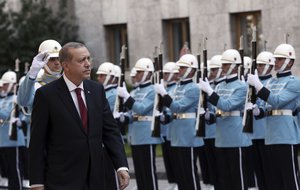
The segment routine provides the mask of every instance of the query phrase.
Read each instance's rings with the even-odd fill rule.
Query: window
[[[191,43],[190,42],[189,21],[187,17],[183,19],[179,19],[165,20],[163,21],[164,47],[166,58],[170,61],[177,61],[179,58],[180,50],[187,41],[189,45]]]
[[[232,43],[235,49],[239,49],[240,45],[240,36],[243,35],[244,54],[248,56],[252,55],[251,43],[252,39],[252,27],[256,25],[257,34],[256,32],[257,49],[257,53],[261,52],[263,47],[262,30],[261,17],[261,13],[260,11],[256,11],[254,12],[250,12],[236,13],[231,15],[232,36],[233,43]]]
[[[107,50],[109,61],[115,64],[119,64],[120,60],[120,54],[122,45],[124,45],[125,44],[127,48],[126,55],[126,59],[125,64],[126,62],[125,68],[129,68],[129,56],[128,50],[129,50],[128,46],[127,33],[127,28],[126,24],[119,24],[117,25],[106,25],[105,28],[107,43]]]

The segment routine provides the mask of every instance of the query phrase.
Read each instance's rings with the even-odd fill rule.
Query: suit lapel
[[[82,122],[77,110],[70,93],[68,88],[62,76],[59,80],[59,89],[61,93],[59,93],[59,95],[69,112],[73,117],[79,125],[77,126],[85,133],[86,133],[83,128]]]
[[[92,94],[92,91],[90,86],[88,82],[87,81],[86,79],[83,84],[84,85],[84,89],[86,104],[88,112],[88,129],[90,133],[92,131],[91,126],[94,126],[91,124],[92,120],[92,116],[91,116],[93,112],[93,108],[92,97],[91,98]]]

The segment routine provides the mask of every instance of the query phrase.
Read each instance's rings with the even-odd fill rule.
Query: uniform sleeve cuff
[[[257,94],[259,98],[260,98],[265,101],[267,101],[268,98],[270,94],[270,92],[267,88],[263,87],[262,88],[260,91],[259,90]]]
[[[213,92],[209,97],[208,100],[210,102],[215,106],[217,106],[218,101],[219,99],[219,95],[217,93]]]
[[[124,170],[128,172],[129,172],[129,169],[126,167],[121,167],[117,169],[117,172],[120,171]]]
[[[131,110],[133,105],[135,101],[131,96],[126,100],[125,105],[126,107]]]

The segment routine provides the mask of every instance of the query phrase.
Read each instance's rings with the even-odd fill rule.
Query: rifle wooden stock
[[[253,109],[245,110],[247,109],[245,109],[244,120],[243,132],[248,133],[253,133]],[[254,26],[253,30],[252,39],[252,64],[250,69],[250,73],[253,74],[255,74],[256,66],[256,29]],[[254,105],[256,102],[257,97],[256,96],[255,87],[251,86],[250,86],[248,90],[249,90],[247,96],[246,103],[249,102],[250,102]]]
[[[161,114],[163,109],[162,100],[162,96],[158,94],[155,95],[153,114],[153,118],[151,126],[152,134],[153,137],[160,137],[161,133],[160,126],[160,114]],[[156,81],[155,82],[160,84],[162,79],[163,79],[162,67],[163,57],[162,52],[160,47],[160,52],[158,56],[155,56],[154,60],[155,70],[156,71],[155,74]]]
[[[201,137],[205,137],[205,127],[206,123],[205,118],[205,112],[207,109],[207,95],[205,92],[201,91],[201,94],[199,98],[198,109],[198,111],[196,125],[197,128],[196,135]],[[207,69],[207,55],[206,42],[207,38],[204,38],[203,49],[203,61],[202,76],[202,80],[205,81],[207,77],[208,72]],[[198,64],[202,65],[201,64],[201,59]]]

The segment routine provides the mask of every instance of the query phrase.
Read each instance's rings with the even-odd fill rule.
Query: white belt
[[[293,115],[293,111],[291,110],[286,109],[282,109],[280,110],[271,110],[267,112],[269,116],[276,116],[285,115],[292,116]]]
[[[196,114],[194,113],[175,113],[174,116],[175,119],[187,119],[196,118]]]
[[[218,116],[216,117],[220,116],[218,117],[222,116],[223,117],[232,116],[241,116],[241,112],[239,111],[234,111],[228,112],[218,111],[216,115]]]
[[[154,117],[150,116],[134,116],[134,121],[152,121],[152,118]]]

